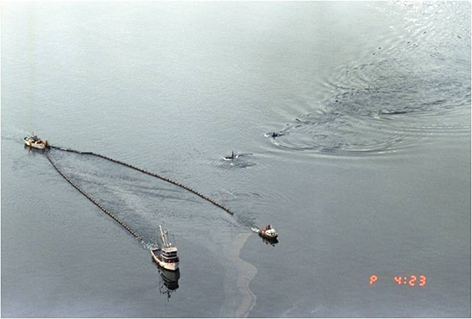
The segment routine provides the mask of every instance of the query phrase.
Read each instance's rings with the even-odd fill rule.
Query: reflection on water
[[[161,277],[160,282],[159,290],[161,294],[166,295],[168,300],[169,300],[172,294],[173,293],[179,288],[179,284],[178,282],[180,278],[180,270],[178,269],[175,271],[171,271],[163,269],[160,267],[158,267],[160,276]]]
[[[276,238],[271,239],[262,237],[261,235],[260,237],[262,240],[262,242],[268,245],[270,245],[274,247],[275,247],[275,245],[279,243],[279,240]]]
[[[45,150],[43,149],[38,149],[26,146],[27,145],[24,145],[24,149],[28,151],[29,155],[30,154],[36,155],[37,153],[42,154],[44,154]]]

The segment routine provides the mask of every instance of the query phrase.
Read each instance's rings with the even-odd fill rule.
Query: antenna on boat
[[[164,245],[165,243],[164,236],[163,235],[163,231],[161,225],[159,225],[160,232],[160,236],[161,240],[163,243]]]
[[[159,225],[160,232],[160,236],[164,247],[169,247],[169,242],[168,244],[166,236],[167,232],[162,229],[161,225]]]

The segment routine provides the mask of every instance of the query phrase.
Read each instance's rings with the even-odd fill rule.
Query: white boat
[[[49,147],[49,145],[48,141],[44,141],[42,140],[33,133],[29,136],[25,137],[24,138],[23,140],[25,145],[32,148],[40,149],[44,149],[48,147]]]
[[[275,240],[278,236],[278,232],[269,225],[266,225],[263,229],[258,232],[261,237],[271,240]]]
[[[177,271],[179,267],[179,258],[177,255],[177,247],[171,243],[168,239],[168,231],[163,231],[161,225],[159,225],[160,233],[161,247],[158,249],[151,250],[151,254],[154,261],[161,267],[168,270],[173,271]]]

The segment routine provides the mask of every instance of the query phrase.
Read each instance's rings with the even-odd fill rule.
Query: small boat
[[[168,239],[168,232],[163,230],[160,224],[159,226],[160,232],[161,247],[158,249],[151,250],[151,254],[154,261],[161,267],[168,270],[173,271],[177,271],[179,266],[179,258],[177,255],[177,247],[171,243]]]
[[[271,240],[275,240],[278,236],[278,234],[275,229],[273,229],[270,225],[266,225],[263,229],[258,232],[261,237]]]
[[[239,157],[239,155],[234,153],[234,152],[233,150],[231,156],[227,156],[223,157],[223,160],[227,161],[231,161]]]
[[[41,150],[49,147],[49,143],[48,141],[44,141],[32,133],[30,136],[24,137],[24,139],[23,140],[25,145],[30,147],[32,148],[41,149]]]

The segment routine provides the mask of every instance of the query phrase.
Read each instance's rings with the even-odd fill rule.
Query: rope
[[[172,184],[187,190],[209,202],[228,213],[231,215],[235,215],[230,210],[217,202],[203,194],[189,187],[178,182],[173,180],[145,170],[137,167],[118,160],[116,160],[100,154],[92,152],[83,152],[72,149],[53,146],[54,145],[50,145],[50,147],[56,149],[64,151],[69,152],[86,155],[91,155],[102,158],[121,165],[126,166],[135,170],[139,171],[143,173],[160,179],[164,181]]]
[[[115,215],[106,209],[89,195],[73,182],[57,167],[50,157],[48,153],[48,151],[47,150],[44,154],[51,164],[60,175],[76,189],[81,193],[101,210],[111,217],[130,233],[138,240],[141,240],[141,237],[133,230],[126,224]]]

